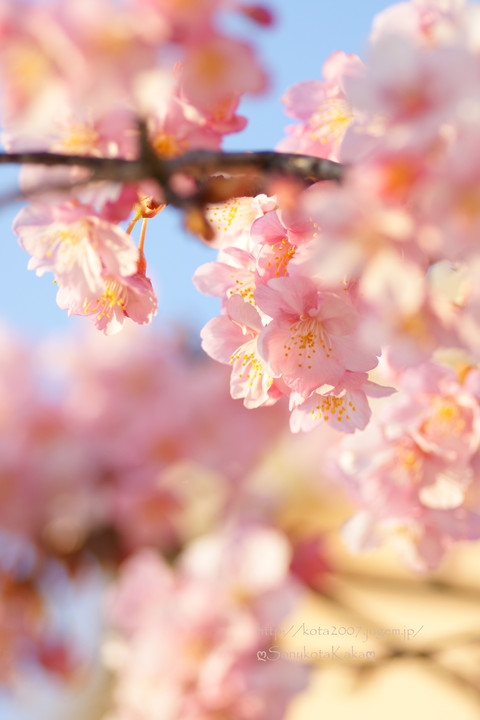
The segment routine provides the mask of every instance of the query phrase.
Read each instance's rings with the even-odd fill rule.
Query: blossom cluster
[[[199,291],[220,298],[222,310],[202,329],[202,349],[225,369],[168,338],[139,340],[130,327],[119,336],[47,346],[34,357],[2,329],[0,340],[0,686],[14,693],[27,676],[82,683],[92,662],[109,669],[113,697],[104,720],[282,720],[293,697],[307,686],[310,669],[296,661],[262,662],[271,640],[257,629],[282,624],[311,588],[320,593],[330,569],[318,523],[310,537],[289,514],[296,498],[315,515],[314,496],[325,478],[346,490],[358,509],[342,528],[345,542],[355,552],[391,543],[408,566],[421,571],[435,569],[455,542],[480,540],[480,294],[479,290],[480,6],[461,0],[410,0],[388,8],[375,19],[365,60],[337,51],[323,65],[323,79],[299,83],[284,94],[286,113],[294,119],[277,151],[307,154],[345,163],[343,182],[320,182],[305,189],[292,179],[270,177],[269,193],[206,206],[218,258],[196,270],[194,281]],[[0,73],[2,82],[3,142],[9,151],[31,149],[127,160],[137,158],[141,117],[151,146],[164,159],[198,148],[218,150],[225,135],[243,129],[246,120],[236,113],[242,94],[263,92],[267,78],[250,46],[217,28],[219,12],[236,12],[267,26],[272,18],[262,7],[224,0],[49,0],[44,3],[0,0]],[[145,326],[155,315],[158,301],[145,269],[145,224],[163,209],[167,199],[154,183],[85,183],[84,170],[66,165],[54,170],[30,166],[22,169],[21,187],[39,197],[21,210],[13,226],[36,274],[54,273],[58,304],[72,314],[89,316],[106,335],[116,335],[128,318]],[[294,489],[287,487],[281,444],[289,445]],[[304,465],[315,488],[300,496]],[[88,623],[73,616],[81,604],[88,607]],[[293,435],[282,437],[288,411]],[[138,247],[131,231],[143,220]],[[265,456],[276,461],[263,475]],[[46,367],[40,390],[36,376]],[[101,611],[108,584],[108,608]]]
[[[283,96],[287,113],[297,119],[277,149],[343,161],[350,167],[342,184],[321,182],[301,193],[296,185],[272,184],[277,195],[240,198],[206,209],[220,252],[217,262],[198,269],[194,280],[200,291],[222,298],[222,314],[203,329],[203,347],[215,360],[232,365],[231,394],[250,408],[272,404],[285,395],[290,403],[292,431],[307,430],[327,422],[348,433],[366,428],[371,414],[368,398],[394,392],[369,378],[381,354],[400,369],[430,360],[440,347],[458,347],[478,356],[478,255],[474,238],[477,229],[476,172],[478,96],[478,7],[465,2],[413,0],[388,8],[375,19],[366,60],[337,51],[324,63],[324,79],[299,83]],[[178,3],[132,0],[115,6],[106,0],[93,13],[89,3],[50,4],[33,9],[26,25],[18,22],[9,2],[1,4],[4,33],[4,140],[8,148],[40,146],[52,150],[128,159],[136,156],[136,119],[145,116],[151,144],[162,157],[172,157],[190,148],[219,148],[223,135],[243,128],[244,120],[235,114],[241,94],[264,89],[265,76],[248,45],[223,35],[215,26],[218,11],[233,8],[212,0],[195,4],[195,12]],[[136,221],[151,218],[164,207],[161,190],[146,184],[98,184],[66,196],[58,193],[23,209],[13,225],[36,273],[53,272],[59,288],[57,302],[71,314],[91,315],[97,327],[110,334],[120,330],[127,317],[141,324],[150,322],[158,307],[155,292],[146,274],[143,227],[138,249],[130,237]],[[25,167],[22,178],[26,187],[45,185],[52,172]],[[267,25],[270,17],[259,8],[236,4],[233,9]],[[56,181],[83,180],[81,169],[60,168]],[[18,66],[42,74],[17,85]],[[94,59],[101,80],[93,86],[86,69]],[[58,49],[72,58],[72,63],[56,62]],[[106,23],[99,25],[91,19],[101,12]],[[46,48],[48,34],[57,39]],[[119,223],[131,218],[126,230]]]
[[[282,501],[278,492],[255,489],[248,480],[283,436],[285,416],[281,408],[266,408],[253,415],[223,392],[227,376],[200,354],[187,351],[179,341],[131,330],[109,339],[95,333],[79,342],[45,344],[35,353],[2,328],[0,360],[0,496],[0,593],[0,711],[4,688],[21,699],[30,678],[39,677],[66,687],[87,685],[95,667],[108,667],[116,679],[115,701],[110,702],[114,718],[218,717],[220,710],[233,718],[283,718],[291,698],[306,686],[310,671],[300,663],[261,664],[256,657],[272,639],[258,635],[258,628],[279,624],[328,570],[319,536],[297,541],[276,524],[275,513]],[[113,598],[109,612],[102,610],[108,585]],[[148,688],[150,701],[137,706],[137,698]]]
[[[280,657],[275,663],[259,662],[258,656],[272,644],[272,638],[260,636],[257,629],[281,622],[301,596],[299,587],[289,573],[289,549],[281,534],[269,528],[244,526],[201,538],[190,545],[178,560],[175,573],[152,551],[142,550],[125,564],[112,602],[111,613],[123,640],[110,654],[110,662],[120,677],[116,695],[118,711],[108,716],[109,720],[136,718],[175,720],[180,717],[214,719],[221,715],[242,720],[262,718],[282,719],[292,697],[306,688],[309,677],[308,666]]]
[[[302,82],[288,90],[283,99],[288,113],[300,122],[289,127],[277,149],[343,161],[348,166],[343,182],[318,182],[300,194],[293,184],[287,202],[282,185],[276,197],[237,200],[208,210],[219,250],[218,260],[200,268],[193,278],[199,291],[222,298],[221,314],[202,329],[203,348],[212,358],[231,366],[231,394],[249,407],[273,404],[283,395],[289,399],[292,431],[330,426],[349,434],[335,449],[330,464],[334,476],[339,477],[362,510],[345,526],[345,536],[352,550],[365,550],[391,540],[409,565],[420,570],[435,568],[453,542],[480,538],[480,508],[478,500],[478,397],[476,388],[479,359],[479,223],[478,166],[480,94],[478,54],[480,43],[480,7],[461,1],[413,0],[389,7],[375,19],[365,61],[337,51],[324,64],[322,81]],[[369,398],[394,396],[377,404],[372,418]]]
[[[456,360],[456,371],[437,362],[404,371],[383,368],[383,376],[400,389],[364,431],[341,441],[339,433],[284,435],[285,413],[281,403],[251,413],[225,394],[226,372],[167,338],[157,338],[139,330],[108,339],[96,334],[79,344],[49,343],[36,354],[3,330],[0,357],[0,496],[0,586],[2,593],[0,687],[21,698],[27,677],[51,677],[60,687],[81,687],[92,674],[92,663],[113,672],[113,699],[107,719],[216,718],[222,712],[235,720],[283,718],[291,699],[306,687],[311,669],[280,654],[275,662],[260,662],[257,654],[283,646],[258,628],[281,627],[311,588],[321,593],[332,571],[318,518],[326,500],[313,501],[323,473],[331,491],[337,478],[360,509],[344,528],[344,537],[352,550],[364,550],[392,540],[404,561],[418,569],[433,569],[453,542],[479,539],[478,464],[480,453],[480,394],[477,370]],[[108,581],[111,598],[106,616],[101,610]],[[296,527],[291,514],[298,502]],[[267,457],[273,469],[261,469]],[[309,487],[301,488],[305,472]]]
[[[344,537],[351,550],[358,552],[373,548],[385,542],[393,545],[409,566],[418,571],[432,570],[439,565],[448,549],[457,541],[474,541],[480,539],[479,467],[480,457],[480,417],[479,370],[457,363],[456,370],[444,364],[429,362],[406,370],[397,375],[398,392],[388,405],[376,413],[364,434],[344,438],[335,457],[330,456],[331,470],[344,483],[359,509],[343,528]]]
[[[207,530],[234,503],[246,477],[282,431],[285,417],[281,410],[265,409],[253,416],[224,393],[225,374],[171,339],[150,336],[140,343],[138,336],[129,332],[107,339],[100,336],[84,340],[81,353],[77,342],[56,344],[31,357],[3,330],[2,343],[8,350],[1,353],[0,482],[5,500],[0,509],[0,522],[4,532],[18,534],[58,556],[71,555],[91,537],[114,530],[120,555],[149,543],[167,552],[177,552],[186,539]]]
[[[462,0],[411,0],[390,7],[375,18],[365,60],[337,51],[323,65],[323,79],[298,83],[283,96],[286,112],[296,120],[278,146],[279,152],[305,153],[346,164],[343,182],[319,182],[302,191],[297,182],[276,177],[270,184],[271,194],[237,198],[205,208],[219,256],[197,270],[193,279],[199,291],[221,299],[221,311],[202,331],[202,348],[215,360],[231,367],[230,396],[259,413],[286,399],[292,431],[334,428],[348,435],[332,468],[365,511],[346,528],[352,547],[367,547],[392,534],[405,537],[412,565],[434,567],[451,541],[478,538],[477,460],[478,436],[476,377],[480,355],[480,315],[478,231],[480,227],[479,162],[480,81],[479,77],[480,7]],[[223,136],[245,126],[236,109],[242,93],[262,91],[267,81],[250,47],[216,29],[217,12],[232,9],[266,25],[270,17],[259,8],[213,0],[192,3],[158,0],[89,3],[78,0],[29,6],[28,23],[20,23],[10,1],[0,2],[0,64],[4,85],[4,142],[9,149],[39,147],[60,152],[129,159],[137,155],[137,117],[145,117],[150,142],[161,157],[173,157],[191,148],[219,149]],[[59,288],[58,303],[70,313],[89,315],[108,335],[120,330],[126,317],[145,325],[156,312],[157,301],[146,271],[142,232],[139,248],[130,239],[134,223],[154,217],[165,205],[161,190],[147,183],[82,185],[84,172],[62,167],[58,173],[26,167],[21,180],[25,188],[48,186],[44,199],[21,210],[14,227],[36,273],[53,272]],[[145,393],[130,437],[129,415],[109,392],[112,373],[106,367],[103,382],[88,380],[78,396],[84,417],[74,412],[74,430],[108,455],[103,477],[136,477],[98,495],[109,505],[88,506],[90,478],[95,488],[98,474],[80,463],[76,493],[85,492],[85,516],[91,524],[115,507],[115,526],[131,550],[149,539],[175,549],[177,527],[157,520],[178,503],[178,475],[160,493],[157,483],[157,464],[163,452],[184,456],[178,438],[188,436],[184,405],[174,402],[167,418],[163,406],[150,405],[156,393]],[[209,411],[198,420],[205,433],[188,442],[188,460],[209,455],[209,428],[224,411],[209,401]],[[199,390],[167,362],[168,388],[177,398],[176,378],[185,398],[196,398]],[[236,480],[244,475],[245,449],[220,443]],[[241,433],[255,433],[260,447],[263,417],[253,413]],[[33,454],[20,452],[19,441],[6,449],[27,465]],[[146,516],[138,526],[129,522],[132,508]],[[393,394],[373,416],[371,404]],[[31,470],[25,472],[25,493],[33,486]],[[152,462],[135,464],[140,448]],[[87,72],[91,62],[99,69],[98,82]],[[72,195],[60,187],[76,182],[80,185]],[[20,527],[29,509],[18,506]],[[91,406],[83,407],[83,396],[92,398]],[[109,426],[108,435],[95,429]]]
[[[377,365],[380,348],[366,348],[359,335],[360,319],[355,285],[345,283],[324,283],[305,271],[297,259],[309,250],[304,227],[283,224],[277,209],[269,210],[266,197],[259,217],[255,220],[249,232],[224,231],[229,240],[233,232],[235,244],[222,247],[217,261],[201,266],[193,277],[199,291],[222,297],[224,313],[208,322],[202,332],[202,347],[212,358],[232,366],[231,393],[233,398],[243,398],[246,407],[253,408],[274,403],[284,395],[290,400],[292,430],[311,429],[317,422],[332,420],[335,426],[349,432],[366,427],[371,412],[365,396],[388,394],[394,390],[369,381],[368,372]]]
[[[399,370],[431,361],[442,348],[457,348],[469,355],[474,366],[479,358],[478,242],[478,167],[480,92],[478,60],[480,10],[476,5],[453,1],[414,0],[390,7],[375,19],[365,62],[355,56],[337,52],[324,63],[324,80],[303,82],[290,89],[283,97],[287,112],[301,122],[288,128],[288,136],[278,146],[281,151],[307,153],[347,164],[344,182],[318,182],[300,194],[292,184],[288,201],[283,186],[273,198],[242,199],[208,210],[217,236],[219,259],[197,270],[195,282],[199,291],[222,298],[222,314],[208,323],[202,334],[204,348],[211,357],[232,366],[231,393],[250,407],[273,403],[282,395],[289,397],[292,430],[309,429],[327,422],[348,433],[366,428],[370,415],[368,396],[386,396],[394,390],[374,383],[368,373],[376,368],[379,355]]]
[[[219,11],[241,13],[255,22],[268,25],[272,18],[260,7],[216,0],[181,3],[170,0],[72,0],[54,0],[41,4],[0,0],[0,76],[2,84],[2,140],[7,150],[46,150],[57,153],[132,160],[138,156],[138,120],[145,122],[150,144],[161,158],[171,158],[191,149],[219,149],[224,135],[244,128],[247,120],[236,112],[243,93],[259,93],[266,87],[267,78],[249,45],[226,34],[217,27]],[[97,327],[109,334],[119,332],[126,318],[147,325],[158,310],[155,292],[147,276],[142,236],[138,249],[130,235],[136,220],[151,218],[164,207],[161,189],[146,183],[96,183],[84,188],[85,172],[80,168],[59,167],[56,171],[44,167],[24,166],[21,177],[22,190],[35,193],[37,200],[22,210],[13,226],[23,248],[32,256],[28,267],[40,274],[52,271],[59,289],[58,304],[70,314],[91,316]],[[118,224],[130,217],[128,229]]]

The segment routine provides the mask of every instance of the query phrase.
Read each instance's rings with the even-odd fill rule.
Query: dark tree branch
[[[204,150],[194,150],[172,159],[161,158],[155,151],[148,139],[144,126],[140,123],[139,142],[139,158],[130,160],[44,152],[17,152],[0,154],[0,164],[31,164],[52,167],[81,167],[91,171],[82,184],[100,181],[122,182],[136,182],[147,179],[154,180],[161,188],[167,203],[180,208],[202,207],[209,202],[219,202],[234,197],[258,194],[267,190],[274,179],[287,178],[295,180],[305,187],[319,181],[341,181],[346,166],[329,160],[308,156],[269,151],[255,152],[227,152]],[[197,184],[197,191],[186,197],[179,194],[173,189],[171,181],[173,176],[186,175],[193,178]],[[54,185],[41,191],[55,190]]]
[[[144,180],[152,180],[158,185],[161,192],[161,202],[183,210],[185,214],[185,228],[206,240],[213,240],[214,233],[205,216],[204,209],[207,204],[224,202],[236,197],[255,196],[261,194],[273,195],[277,193],[279,180],[287,180],[292,183],[291,195],[319,181],[341,181],[346,169],[343,165],[329,160],[309,156],[268,151],[256,152],[226,152],[206,150],[194,150],[177,157],[168,159],[158,155],[149,139],[146,123],[138,120],[138,140],[139,154],[137,159],[107,158],[46,152],[17,152],[0,154],[0,164],[25,164],[52,167],[84,168],[89,172],[84,179],[72,179],[71,188],[67,182],[33,188],[19,193],[14,197],[12,193],[0,197],[0,204],[5,204],[15,199],[27,199],[51,192],[64,192],[97,182],[134,183]],[[189,192],[179,191],[178,181],[183,175],[194,181]]]
[[[325,159],[304,155],[277,152],[273,151],[245,152],[219,152],[202,150],[189,152],[177,158],[167,161],[173,172],[181,172],[194,175],[196,170],[200,170],[204,175],[210,175],[220,172],[225,172],[234,174],[249,171],[255,173],[294,177],[309,185],[319,181],[328,180],[340,181],[344,175],[345,165]]]
[[[130,160],[78,155],[70,155],[40,151],[28,152],[0,153],[0,164],[30,164],[50,166],[75,166],[89,169],[96,180],[101,179],[113,181],[133,181],[150,178],[158,181],[163,184],[165,178],[177,173],[183,173],[195,176],[202,175],[211,175],[221,172],[236,174],[250,171],[298,178],[308,185],[320,181],[326,180],[341,181],[346,166],[329,160],[300,154],[280,153],[273,151],[245,152],[226,152],[203,150],[195,150],[169,160],[161,159],[158,155],[142,154],[138,159]]]
[[[480,603],[480,587],[457,584],[453,584],[440,578],[430,578],[419,580],[415,578],[403,577],[386,577],[381,575],[373,574],[364,571],[358,572],[350,570],[342,570],[337,573],[340,578],[350,581],[357,582],[361,584],[377,586],[392,590],[398,593],[402,592],[408,594],[416,593],[420,594],[431,593],[435,593],[446,597],[450,597],[454,600],[460,600],[472,602],[476,604]]]

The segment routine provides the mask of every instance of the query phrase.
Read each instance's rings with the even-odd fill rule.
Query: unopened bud
[[[265,6],[257,5],[237,5],[237,10],[254,22],[263,26],[271,26],[274,22],[274,16],[271,10]]]

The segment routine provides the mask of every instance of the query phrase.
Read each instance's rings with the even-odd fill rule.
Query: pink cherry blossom
[[[299,597],[290,591],[296,583],[288,574],[288,545],[280,534],[266,528],[243,528],[235,532],[206,537],[189,547],[173,571],[152,550],[139,553],[126,564],[111,603],[111,617],[124,636],[127,652],[116,666],[118,711],[112,717],[154,719],[161,707],[162,717],[215,718],[221,713],[240,720],[283,717],[290,698],[307,684],[307,669],[301,665],[282,659],[271,673],[267,663],[258,663],[257,652],[267,644],[257,635],[258,621],[276,622],[284,616],[287,598]],[[151,688],[148,694],[138,692],[145,687]],[[266,568],[260,558],[269,559]]]
[[[264,91],[266,87],[266,77],[259,65],[249,46],[241,42],[226,38],[220,35],[213,35],[208,38],[208,43],[203,39],[198,45],[191,45],[187,53],[181,72],[181,84],[182,90],[188,100],[201,109],[211,112],[220,108],[226,102],[230,102],[232,96],[237,96],[244,93],[259,93]]]
[[[255,260],[252,254],[240,248],[228,247],[223,250],[221,257],[222,261],[217,261],[200,266],[194,273],[193,280],[196,287],[201,293],[220,297],[224,299],[237,293],[256,308],[256,304],[254,295],[256,283],[256,267]]]
[[[214,240],[209,242],[209,246],[218,248],[227,247],[239,247],[249,252],[252,250],[251,234],[250,233],[253,222],[275,207],[275,200],[264,195],[259,195],[254,198],[247,197],[243,198],[235,198],[225,203],[206,206],[206,218],[210,223],[215,234]]]
[[[69,100],[74,109],[81,108],[86,104],[99,116],[112,107],[123,107],[132,102],[138,81],[142,74],[150,71],[156,66],[156,47],[168,39],[169,30],[168,25],[157,18],[149,19],[149,23],[144,23],[141,14],[130,8],[103,0],[73,0],[67,4],[60,2],[58,6],[58,22],[68,35],[76,51],[78,58],[76,66],[64,68],[65,80],[68,84]],[[96,68],[97,74],[91,72],[92,66]]]
[[[14,230],[19,235],[21,244],[32,256],[29,265],[29,269],[35,269],[39,276],[48,271],[54,272],[63,294],[67,293],[73,302],[82,302],[86,298],[88,302],[104,292],[104,271],[120,276],[133,275],[136,271],[138,251],[130,237],[120,228],[100,218],[88,207],[67,204],[58,207],[46,205],[29,206],[21,210],[14,223]]]
[[[20,130],[36,125],[46,130],[55,113],[54,107],[66,102],[67,92],[64,76],[65,68],[76,63],[82,66],[82,59],[62,26],[58,22],[54,6],[47,7],[36,4],[32,5],[19,2],[15,6],[11,3],[3,3],[0,9],[1,61],[2,84],[5,89],[2,99],[3,110],[8,124],[15,122]]]
[[[301,228],[305,233],[300,233],[298,229],[288,228],[281,222],[277,211],[272,210],[256,220],[251,227],[251,234],[252,240],[256,245],[254,252],[257,259],[258,272],[263,283],[267,282],[270,278],[287,275],[289,262],[295,254],[297,244],[304,242],[306,228]]]
[[[480,514],[461,508],[451,510],[421,510],[416,518],[401,513],[390,519],[379,518],[369,511],[361,511],[345,524],[343,534],[348,547],[353,552],[363,552],[371,550],[387,542],[400,556],[410,569],[422,573],[434,570],[438,567],[455,542],[470,541],[477,541],[479,537]]]
[[[368,265],[376,256],[386,250],[398,248],[398,252],[408,257],[426,271],[429,260],[414,241],[415,222],[402,203],[389,203],[385,197],[380,197],[370,184],[368,174],[354,170],[342,185],[317,183],[303,193],[300,209],[301,216],[310,217],[313,227],[309,241],[299,248],[292,264],[304,275],[317,276],[327,283],[340,283],[346,280],[357,280]]]
[[[222,134],[214,129],[202,113],[190,104],[182,100],[173,94],[169,97],[164,94],[154,103],[150,99],[151,107],[150,133],[152,145],[161,157],[171,158],[181,154],[193,148],[203,148],[218,149],[222,140]],[[229,132],[225,124],[224,132]]]
[[[176,0],[128,0],[132,11],[146,17],[150,21],[163,22],[175,38],[190,42],[197,35],[201,36],[210,29],[214,13],[220,6],[224,4],[224,0],[187,0],[183,2]]]
[[[273,279],[257,288],[255,296],[259,307],[274,319],[264,329],[257,342],[260,355],[271,366],[274,376],[281,376],[291,389],[306,397],[317,388],[325,384],[336,386],[346,370],[366,371],[376,366],[377,358],[372,354],[355,345],[356,313],[352,306],[336,295],[321,291],[309,278],[285,277]]]
[[[117,333],[122,329],[125,319],[128,318],[141,325],[149,324],[157,311],[158,304],[151,282],[143,273],[138,272],[133,275],[124,277],[105,274],[103,278],[103,290],[99,296],[93,299],[88,296],[80,301],[73,297],[64,286],[60,286],[57,298],[57,302],[62,309],[68,309],[70,315],[79,315],[92,316],[95,326],[109,335]]]
[[[373,137],[382,137],[381,141],[392,147],[416,147],[426,151],[438,133],[442,123],[447,122],[458,103],[464,99],[475,76],[475,67],[471,54],[459,48],[439,47],[426,52],[405,38],[394,35],[382,35],[370,49],[370,56],[364,73],[345,77],[345,85],[347,94],[354,107],[358,108],[360,120],[349,125],[347,133],[357,145],[362,132]],[[346,136],[345,142],[351,142]]]
[[[292,432],[311,430],[318,426],[320,422],[327,422],[336,429],[349,433],[365,429],[371,417],[371,410],[368,403],[367,396],[378,397],[385,397],[395,392],[394,388],[382,386],[369,380],[367,373],[346,371],[338,385],[330,389],[318,389],[305,401],[301,395],[297,398],[300,404],[295,404],[296,396],[292,393],[291,402],[293,408],[290,420],[290,425]]]
[[[261,318],[255,308],[238,295],[232,295],[227,301],[226,308],[227,314],[219,316],[208,322],[201,332],[202,348],[215,360],[232,365],[230,388],[232,398],[244,398],[244,407],[251,408],[273,403],[279,397],[274,394],[274,381],[270,370],[258,355],[257,348],[257,339],[263,327]]]
[[[353,54],[347,55],[341,51],[332,54],[323,66],[324,82],[316,81],[309,81],[296,84],[286,92],[282,99],[286,107],[286,113],[302,121],[304,125],[294,125],[287,128],[289,136],[277,145],[279,151],[304,153],[338,160],[338,150],[347,127],[352,120],[354,112],[344,90],[343,77],[350,73],[361,72],[362,61]]]
[[[440,44],[448,44],[462,36],[464,29],[464,24],[470,14],[475,10],[474,6],[468,6],[464,0],[413,0],[409,2],[400,2],[382,11],[374,18],[371,39],[374,43],[378,36],[396,34],[400,34],[430,46]]]
[[[450,368],[432,364],[426,364],[399,374],[399,391],[377,415],[360,436],[356,435],[342,441],[338,458],[334,461],[353,497],[363,508],[347,525],[345,531],[350,546],[358,549],[372,547],[388,539],[397,544],[402,537],[405,541],[404,558],[418,568],[432,567],[440,561],[446,549],[456,540],[478,538],[480,534],[478,506],[471,506],[469,498],[478,483],[475,470],[480,442],[480,406],[470,387],[476,387],[475,377],[463,386]],[[466,523],[461,530],[462,517]]]
[[[242,597],[249,610],[257,617],[260,624],[276,624],[292,610],[303,595],[303,589],[290,574],[290,565],[292,557],[292,549],[287,538],[281,531],[269,526],[246,520],[242,522],[230,522],[219,531],[196,539],[186,549],[179,561],[180,568],[192,577],[212,582],[221,580],[222,592],[231,600],[236,601]],[[277,592],[276,603],[274,597]]]
[[[370,306],[365,315],[362,333],[366,344],[373,342],[386,348],[391,362],[399,367],[417,365],[429,359],[433,353],[440,347],[454,346],[458,344],[456,325],[458,321],[458,313],[454,311],[452,302],[449,313],[446,298],[441,305],[440,293],[432,294],[428,276],[416,264],[405,260],[395,253],[384,252],[377,255],[370,263],[359,284],[359,290],[363,298]]]

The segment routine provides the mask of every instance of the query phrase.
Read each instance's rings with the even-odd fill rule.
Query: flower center
[[[116,280],[109,280],[106,285],[103,295],[94,301],[85,300],[83,304],[83,309],[86,314],[96,314],[99,321],[103,316],[110,318],[114,307],[117,306],[124,312],[126,307],[126,291],[124,287],[119,284]]]

